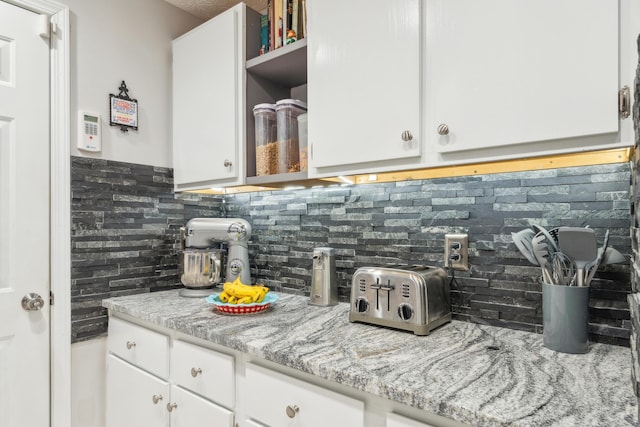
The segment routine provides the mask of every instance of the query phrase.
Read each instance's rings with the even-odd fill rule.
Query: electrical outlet
[[[456,270],[469,271],[468,254],[468,234],[445,234],[445,267],[451,268]]]

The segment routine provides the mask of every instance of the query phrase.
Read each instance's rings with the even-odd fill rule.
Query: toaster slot
[[[371,289],[375,289],[376,291],[376,310],[378,310],[380,309],[380,305],[379,301],[380,297],[379,296],[379,292],[381,287],[380,283],[380,279],[378,276],[376,279],[376,283],[371,285],[370,286]]]
[[[386,284],[377,276],[375,284],[370,285],[370,288],[376,290],[376,310],[381,310],[381,296],[380,291],[386,291],[386,310],[387,312],[391,310],[391,293],[396,287],[391,283],[391,279],[386,279]]]

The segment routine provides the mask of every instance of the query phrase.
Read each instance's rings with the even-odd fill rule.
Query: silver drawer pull
[[[232,162],[229,160],[228,159],[224,160],[224,163],[223,163],[225,167],[230,167],[232,166]]]
[[[172,412],[173,410],[177,408],[178,405],[175,403],[168,403],[167,406],[167,410],[168,412]]]
[[[413,136],[411,132],[407,130],[403,132],[402,131],[401,137],[404,142],[407,142],[412,140],[413,138]]]
[[[289,418],[294,418],[299,411],[299,407],[296,405],[290,406],[292,405],[288,405],[286,408],[286,413]]]
[[[437,129],[438,134],[442,136],[444,136],[449,134],[449,129],[447,125],[445,124],[440,124]]]
[[[136,346],[136,345],[135,341],[127,341],[126,345],[127,349],[131,349]]]
[[[202,369],[200,368],[191,368],[191,373],[192,377],[196,377],[200,374],[202,374]]]
[[[164,399],[163,398],[162,395],[153,395],[152,400],[154,404],[158,404],[160,400]]]

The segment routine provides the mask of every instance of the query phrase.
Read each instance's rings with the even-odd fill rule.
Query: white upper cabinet
[[[328,0],[307,0],[309,37],[308,42],[308,130],[310,149],[310,175],[323,176],[358,170],[372,171],[381,168],[401,168],[408,163],[419,161],[421,154],[420,119],[420,31],[421,9],[425,2],[418,0],[354,0],[350,1]]]
[[[243,184],[245,175],[245,54],[244,39],[245,5],[241,3],[173,41],[173,154],[174,180],[176,191],[215,186]]]
[[[576,152],[590,144],[586,139],[579,141],[570,139],[617,133],[619,129],[618,105],[619,75],[619,6],[617,1],[587,0],[482,0],[429,0],[425,3],[425,45],[424,70],[425,92],[425,136],[427,151],[440,153],[445,161],[448,153],[499,147],[494,156],[531,154],[539,150],[537,146],[511,147],[534,142],[555,141],[559,143],[547,147],[549,153],[559,149]],[[475,154],[467,160],[478,160]],[[616,142],[617,138],[611,137],[607,141]]]
[[[175,190],[186,190],[382,172],[633,146],[632,119],[618,117],[618,91],[624,86],[632,86],[637,60],[635,41],[640,27],[640,7],[637,0],[349,0],[306,0],[307,38],[259,57],[260,15],[240,3],[173,42],[173,134]],[[309,169],[307,173],[256,176],[253,105],[291,97],[307,98]]]

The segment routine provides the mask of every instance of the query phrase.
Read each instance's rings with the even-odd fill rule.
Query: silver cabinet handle
[[[126,346],[128,350],[129,348],[129,350],[135,347],[136,345],[135,341],[127,341]]]
[[[203,372],[201,368],[191,368],[191,373],[192,377],[196,377]]]
[[[402,140],[405,142],[411,141],[413,139],[413,135],[412,134],[409,130],[405,130],[401,135]]]
[[[299,407],[296,405],[290,406],[292,405],[288,405],[286,408],[286,413],[289,418],[294,418],[299,411]]]
[[[43,298],[39,294],[35,293],[29,293],[23,297],[21,303],[24,310],[29,311],[38,311],[44,306],[45,302]]]
[[[232,162],[228,160],[225,160],[224,162],[224,166],[227,167],[228,167],[232,166]]]
[[[447,125],[445,124],[440,124],[437,129],[438,134],[443,136],[449,134],[449,129]]]
[[[168,412],[172,412],[173,410],[177,408],[178,405],[175,403],[168,403],[167,406],[167,410]]]
[[[159,402],[159,401],[163,399],[162,395],[153,395],[152,398],[152,400],[154,404],[158,404]]]
[[[631,108],[630,90],[628,86],[625,85],[618,93],[619,111],[619,116],[624,119],[629,117]]]

